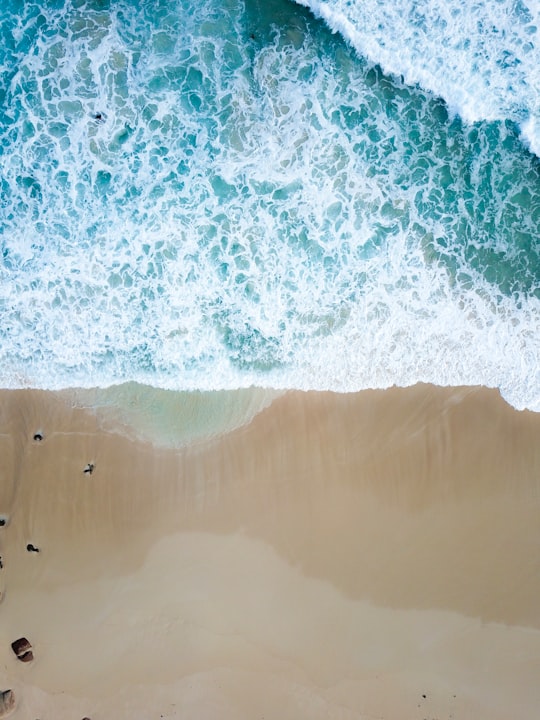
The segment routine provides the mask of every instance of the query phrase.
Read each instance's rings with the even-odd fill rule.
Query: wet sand
[[[531,720],[540,710],[540,414],[513,411],[493,390],[420,387],[346,395],[287,393],[242,428],[183,450],[157,448],[101,428],[95,415],[66,405],[66,395],[29,391],[0,392],[0,545],[0,691],[12,689],[16,701],[8,716],[21,720],[189,718],[205,719],[366,719]],[[22,663],[10,645],[20,638],[28,639],[34,659]]]

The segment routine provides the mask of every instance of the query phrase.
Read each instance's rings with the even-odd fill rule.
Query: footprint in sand
[[[34,659],[32,648],[31,644],[26,638],[22,637],[11,643],[12,650],[20,661],[25,663],[30,662]]]
[[[15,696],[12,690],[10,689],[4,691],[0,691],[0,719],[8,716],[14,710],[15,706]]]

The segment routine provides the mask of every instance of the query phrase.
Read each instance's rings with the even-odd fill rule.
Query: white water
[[[194,3],[185,12],[161,18],[119,1],[117,14],[78,8],[67,0],[68,11],[50,17],[50,28],[12,59],[7,111],[14,116],[2,126],[2,159],[0,379],[2,387],[104,387],[130,381],[173,390],[219,390],[254,386],[349,391],[426,382],[494,386],[517,408],[540,409],[540,305],[537,271],[538,184],[533,158],[514,147],[511,129],[479,128],[476,139],[448,120],[445,109],[424,94],[377,76],[318,27],[310,31],[296,18],[258,47],[240,22],[244,4],[230,0],[228,8]],[[405,26],[392,27],[399,5],[388,3],[380,20],[379,41],[402,75],[413,70],[415,41]],[[485,106],[477,116],[504,115],[499,95],[534,132],[534,92],[525,111],[502,92],[509,73],[494,71],[490,93],[483,91],[489,72],[475,89]],[[459,61],[442,76],[450,93],[464,67]],[[331,25],[339,26],[335,5],[319,4]],[[484,18],[486,8],[472,4],[467,12]],[[525,52],[526,82],[530,84],[534,71]],[[32,33],[21,19],[14,34]],[[343,32],[359,28],[349,18]]]
[[[296,0],[325,20],[332,29],[347,38],[361,55],[382,66],[384,71],[403,78],[407,84],[417,84],[441,97],[468,122],[511,119],[521,126],[524,140],[534,153],[540,154],[540,3],[536,0],[418,0]]]

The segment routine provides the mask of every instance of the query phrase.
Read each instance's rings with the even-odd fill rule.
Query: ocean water
[[[284,392],[277,390],[258,388],[210,391],[179,391],[167,390],[131,382],[105,388],[71,389],[62,394],[68,404],[84,408],[94,415],[98,426],[102,431],[122,434],[132,439],[170,448],[180,448],[205,442],[249,423],[257,414],[265,409]]]
[[[540,409],[540,5],[532,0],[425,0],[312,0],[307,8],[288,0],[3,0],[0,7],[0,381],[1,387],[102,388],[129,383],[176,391],[214,391],[249,387],[351,390],[423,383],[496,386],[514,407]]]

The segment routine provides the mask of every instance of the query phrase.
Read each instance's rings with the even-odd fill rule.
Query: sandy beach
[[[5,691],[3,716],[21,720],[279,719],[446,720],[532,720],[540,710],[540,414],[514,411],[494,390],[419,386],[346,395],[290,392],[277,399],[248,424],[222,436],[181,449],[160,448],[102,427],[96,414],[70,405],[69,394],[8,390],[0,393],[0,544],[0,691]],[[34,659],[21,662],[10,644],[26,637]]]

